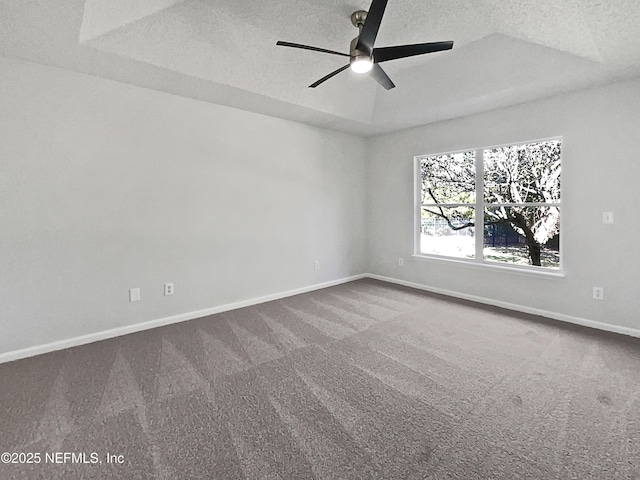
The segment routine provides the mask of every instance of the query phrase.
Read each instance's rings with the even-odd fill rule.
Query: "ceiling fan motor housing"
[[[360,50],[357,49],[356,46],[358,42],[359,37],[355,37],[351,42],[350,46],[350,50],[351,62],[355,61],[357,59],[369,59],[371,58],[371,54],[367,52]]]

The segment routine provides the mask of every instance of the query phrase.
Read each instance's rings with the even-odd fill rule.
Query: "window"
[[[439,256],[483,263],[506,264],[514,266],[530,266],[536,269],[560,269],[560,206],[561,138],[535,142],[479,149],[460,152],[416,157],[417,204],[416,255]]]

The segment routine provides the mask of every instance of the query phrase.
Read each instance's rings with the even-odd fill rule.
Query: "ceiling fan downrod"
[[[352,13],[351,18],[351,22],[355,27],[359,29],[359,34],[351,41],[350,48],[350,65],[352,70],[357,73],[365,73],[371,70],[373,65],[372,52],[363,51],[357,48],[357,47],[361,33],[368,14],[368,12],[363,10],[359,10]]]
[[[351,17],[351,21],[354,26],[354,27],[358,28],[360,33],[361,33],[363,27],[366,19],[367,17],[368,12],[363,10],[359,10],[352,13]]]

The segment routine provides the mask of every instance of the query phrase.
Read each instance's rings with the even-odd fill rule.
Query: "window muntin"
[[[477,262],[560,270],[560,211],[561,139],[552,139],[522,144],[508,145],[453,153],[416,157],[419,186],[418,233],[416,239],[416,254],[461,258]],[[482,229],[477,228],[475,219],[482,219]],[[482,230],[483,236],[477,235]]]

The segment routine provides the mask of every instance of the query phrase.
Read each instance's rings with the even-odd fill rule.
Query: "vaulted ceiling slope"
[[[633,0],[389,0],[376,44],[380,46],[450,40],[455,41],[454,50],[386,63],[385,69],[398,87],[388,92],[369,79],[347,71],[313,90],[307,85],[344,64],[346,58],[301,50],[276,47],[277,39],[345,52],[357,32],[348,19],[354,10],[369,8],[370,0],[275,0],[268,2],[235,0],[0,0],[0,54],[86,73],[180,95],[365,136],[461,116],[640,75],[640,2]]]

